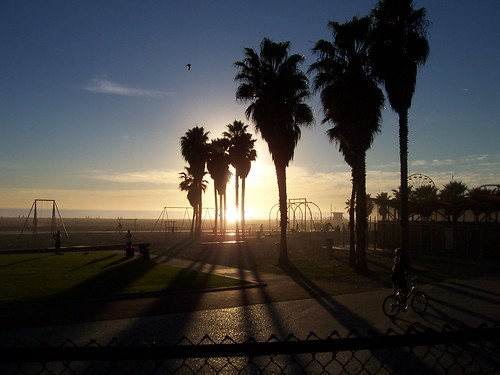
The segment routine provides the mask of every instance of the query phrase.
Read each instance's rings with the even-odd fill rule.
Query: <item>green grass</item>
[[[238,286],[248,282],[239,280],[166,265],[126,258],[121,254],[109,252],[97,252],[88,254],[78,253],[67,253],[63,255],[47,254],[32,254],[4,255],[0,256],[0,306],[16,304],[59,301],[120,296],[138,293],[150,293],[189,290],[197,290],[221,287]]]

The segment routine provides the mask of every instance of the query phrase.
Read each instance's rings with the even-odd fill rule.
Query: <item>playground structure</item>
[[[318,231],[322,229],[322,213],[320,207],[313,202],[307,200],[307,198],[293,198],[288,200],[287,207],[288,229],[292,231]],[[281,227],[279,222],[280,218],[279,204],[275,204],[269,211],[269,227],[271,231],[272,226],[273,214],[274,212],[274,220],[277,228]],[[314,218],[313,211],[315,208],[319,217]]]
[[[54,199],[35,199],[32,205],[21,231],[21,235],[26,230],[30,228],[29,222],[32,217],[32,224],[31,228],[33,234],[44,233],[56,234],[56,227],[57,219],[59,219],[59,223],[67,237],[68,234],[56,202]]]
[[[130,230],[132,232],[137,232],[138,230],[138,222],[137,224],[138,219],[137,218],[133,219],[131,219],[119,217],[118,220],[118,232],[121,233],[124,231]]]
[[[157,230],[161,232],[172,233],[190,231],[193,217],[193,207],[165,206],[156,221],[152,230],[153,231]],[[211,211],[215,210],[212,208],[203,208],[202,223],[202,228],[205,229],[205,224],[208,218],[210,229],[213,227]]]

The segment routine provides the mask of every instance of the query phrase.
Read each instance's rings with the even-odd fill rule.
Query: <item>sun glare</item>
[[[234,206],[230,207],[228,207],[227,212],[227,222],[230,223],[235,223],[238,216],[236,210]],[[255,218],[254,214],[254,210],[251,208],[246,208],[245,211],[245,220],[250,220]]]
[[[235,223],[237,217],[237,213],[235,207],[228,207],[226,214],[227,216],[226,215],[227,222]]]

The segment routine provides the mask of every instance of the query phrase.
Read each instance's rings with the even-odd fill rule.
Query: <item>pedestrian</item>
[[[134,253],[134,251],[132,245],[132,234],[129,229],[123,238],[124,239],[126,240],[126,256],[128,257],[132,257]]]
[[[60,254],[61,240],[61,235],[60,230],[57,230],[56,234],[53,235],[53,239],[55,240],[55,251],[56,255],[58,255]]]

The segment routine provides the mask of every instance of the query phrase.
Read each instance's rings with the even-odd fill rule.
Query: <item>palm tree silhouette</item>
[[[222,134],[230,141],[229,156],[231,163],[235,169],[235,193],[237,217],[236,218],[236,234],[239,235],[238,219],[241,218],[241,228],[244,237],[245,235],[245,185],[246,179],[251,169],[251,162],[256,160],[257,154],[254,147],[256,140],[252,139],[252,135],[247,132],[248,125],[245,125],[243,122],[235,120],[232,124],[227,124],[227,129],[229,129]],[[241,215],[239,215],[239,178],[242,182],[241,187]]]
[[[221,233],[225,233],[225,213],[227,212],[226,205],[226,187],[231,175],[229,168],[230,161],[228,152],[230,143],[226,138],[215,138],[208,146],[207,168],[214,182],[215,214],[215,220],[214,233],[218,234],[218,221],[220,224],[220,229]]]
[[[433,185],[423,185],[417,187],[409,197],[409,200],[412,206],[411,212],[417,214],[421,220],[429,221],[431,219],[432,215],[435,210],[438,197],[438,189]]]
[[[192,184],[197,195],[196,204],[193,215],[195,227],[194,233],[197,235],[201,235],[202,213],[202,208],[203,178],[205,174],[205,166],[208,154],[207,141],[208,143],[208,132],[205,132],[204,128],[196,126],[186,132],[184,136],[182,136],[180,141],[181,145],[181,152],[182,156],[189,164],[189,171],[193,178]]]
[[[303,63],[304,56],[296,54],[289,55],[290,42],[286,41],[277,43],[265,37],[260,45],[260,53],[251,48],[245,48],[243,60],[234,62],[238,72],[234,79],[240,83],[236,91],[237,100],[250,104],[246,110],[246,116],[254,122],[256,130],[268,144],[269,151],[274,163],[277,177],[279,196],[281,238],[278,264],[283,265],[289,264],[286,235],[287,221],[286,168],[293,159],[295,148],[301,136],[301,126],[313,125],[314,117],[310,106],[304,102],[310,95],[307,76],[299,69],[299,64]]]
[[[401,223],[401,247],[409,260],[410,245],[409,232],[409,219],[408,164],[408,114],[416,84],[417,68],[425,63],[429,53],[429,46],[426,38],[428,25],[425,8],[415,9],[412,0],[380,0],[371,13],[374,24],[371,47],[371,57],[374,64],[376,73],[383,82],[392,108],[399,116],[400,179],[401,189],[401,207],[400,211]]]
[[[334,128],[330,129],[327,133],[330,139],[338,143],[344,152],[344,157],[352,167],[353,183],[355,190],[356,232],[356,270],[361,272],[367,270],[366,255],[367,241],[366,237],[367,223],[366,178],[366,153],[380,129],[381,113],[384,102],[384,96],[375,79],[369,57],[368,39],[371,23],[370,17],[359,18],[355,17],[350,21],[342,24],[332,21],[328,23],[334,39],[333,43],[325,40],[318,41],[312,50],[318,56],[318,60],[310,66],[309,72],[315,72],[314,85],[314,90],[321,90],[320,97],[324,114],[323,123],[330,122],[334,124]]]
[[[444,185],[442,189],[439,191],[438,195],[441,200],[448,202],[452,206],[445,208],[445,213],[448,217],[448,221],[451,215],[451,221],[457,222],[459,217],[461,216],[464,211],[463,207],[460,203],[462,202],[468,191],[468,188],[466,184],[457,180],[453,180],[448,183]]]
[[[386,221],[389,215],[390,215],[390,211],[389,208],[391,204],[391,199],[389,193],[385,192],[381,192],[377,194],[378,195],[374,198],[374,202],[377,204],[378,208],[378,214],[382,216],[382,221]]]
[[[185,167],[185,171],[179,173],[181,180],[179,187],[181,191],[187,191],[187,198],[190,204],[193,208],[193,216],[191,226],[191,234],[193,234],[194,229],[194,225],[198,216],[199,202],[200,195],[198,191],[200,188],[205,192],[207,185],[207,181],[202,180],[200,184],[196,184],[194,176],[193,176],[189,167]]]
[[[337,144],[340,152],[342,153],[346,162],[351,168],[352,183],[351,196],[346,202],[346,210],[348,210],[349,216],[349,267],[355,267],[356,263],[356,251],[355,244],[356,246],[355,229],[355,204],[351,204],[351,202],[355,202],[356,191],[356,187],[354,183],[355,179],[355,175],[354,171],[355,165],[355,159],[354,155],[349,148],[346,140],[339,127],[334,127],[327,130],[327,134],[330,141]]]

